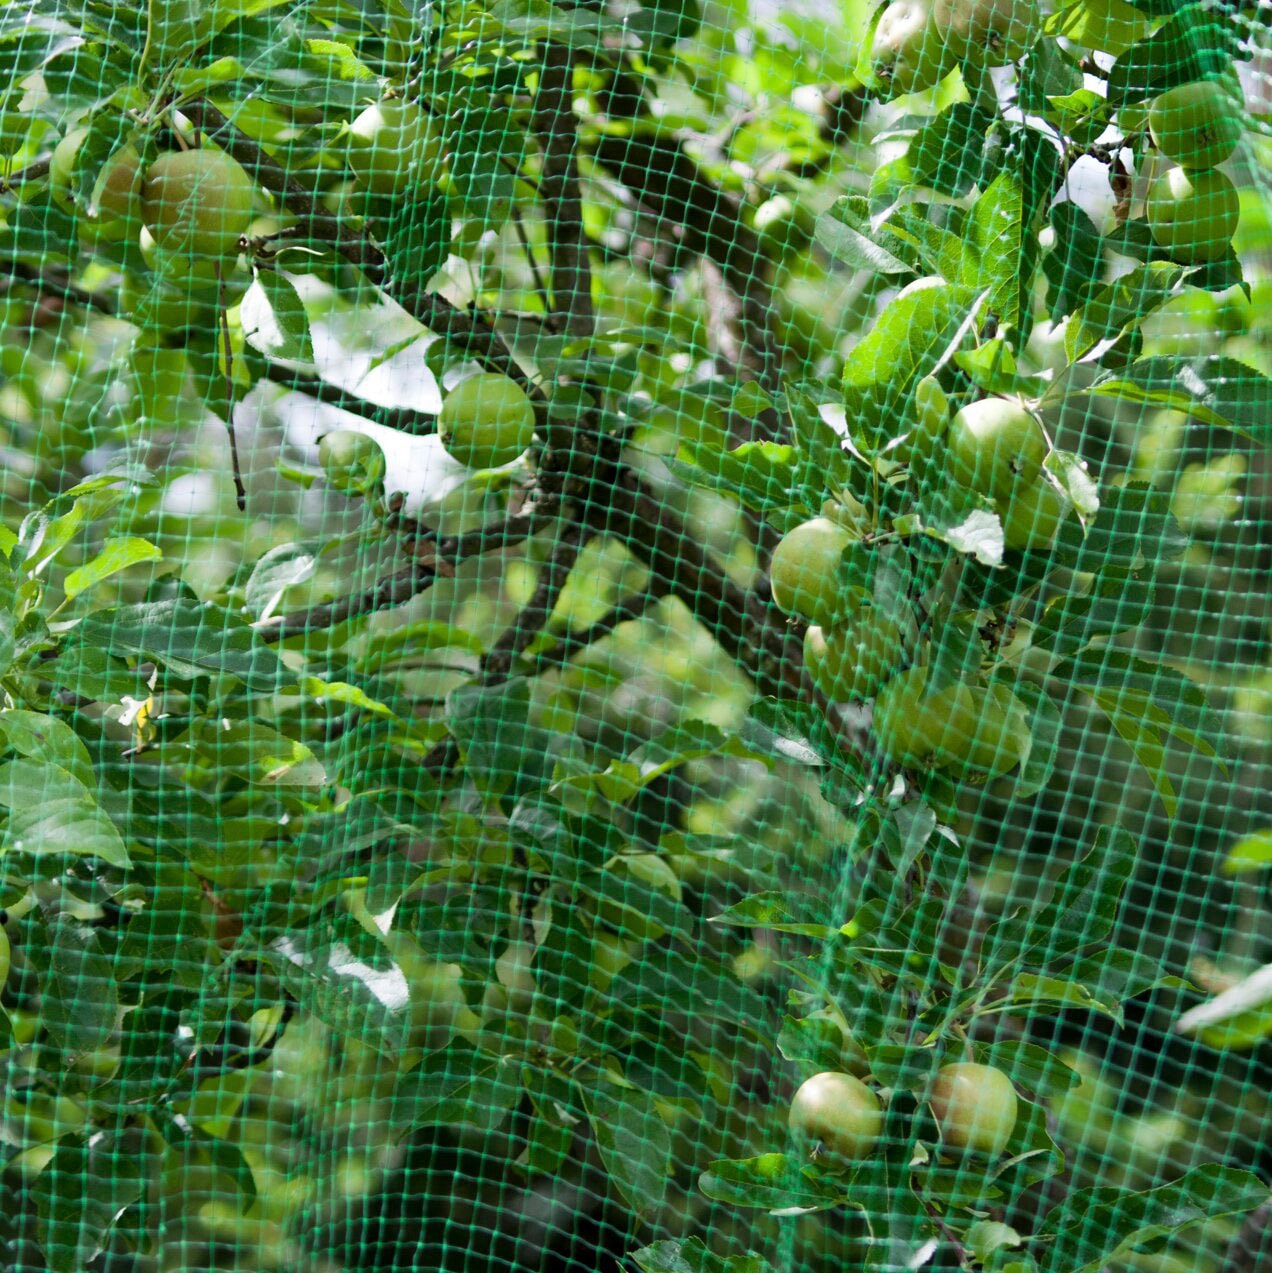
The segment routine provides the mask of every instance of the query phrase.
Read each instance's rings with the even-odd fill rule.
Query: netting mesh
[[[0,10],[0,1060],[0,1268],[18,1273],[174,1273],[188,1270],[740,1273],[931,1269],[1032,1273],[1254,1273],[1272,1269],[1272,308],[1267,5],[1108,0],[650,0],[538,3],[395,0],[25,0]]]

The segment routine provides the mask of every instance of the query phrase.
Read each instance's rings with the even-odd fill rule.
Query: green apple
[[[785,613],[813,623],[830,625],[839,610],[837,571],[844,550],[858,539],[850,530],[826,517],[819,516],[796,526],[784,536],[773,552],[769,570],[771,591],[775,603]]]
[[[876,1094],[862,1081],[847,1073],[828,1071],[811,1076],[796,1090],[789,1112],[789,1128],[796,1141],[811,1150],[815,1146],[833,1157],[847,1160],[860,1159],[872,1149],[882,1130],[884,1113]]]
[[[1038,479],[1048,451],[1047,441],[1036,418],[1019,403],[1003,398],[991,397],[971,403],[956,413],[948,428],[948,450],[952,477],[965,486],[999,498],[1010,498],[1017,491],[1033,485]]]
[[[373,438],[355,430],[339,430],[323,436],[319,442],[319,459],[328,483],[332,488],[346,495],[359,495],[368,493],[382,482],[386,471],[385,456],[380,446]]]
[[[953,763],[962,769],[977,771],[995,777],[1012,770],[1024,758],[1030,741],[1027,711],[1024,704],[1012,694],[1006,686],[997,683],[990,685],[974,684],[966,687],[968,704],[974,723],[966,737],[946,740],[946,746],[954,755]]]
[[[1005,543],[1008,548],[1018,550],[1047,548],[1053,543],[1061,524],[1072,512],[1072,503],[1046,480],[1040,480],[1032,486],[1017,492],[1000,507]]]
[[[1227,252],[1239,218],[1239,199],[1236,189],[1224,174],[1216,170],[1189,172],[1182,168],[1173,168],[1162,174],[1151,186],[1147,202],[1148,220],[1153,239],[1180,263],[1202,263],[1219,259]]]
[[[71,130],[59,140],[52,153],[49,170],[50,192],[55,202],[66,211],[71,212],[75,210],[72,194],[77,155],[88,133],[88,127],[78,127]]]
[[[439,174],[443,156],[443,142],[429,114],[416,103],[399,100],[387,100],[369,106],[356,117],[351,126],[353,142],[348,159],[359,182],[375,195],[397,196],[435,184]]]
[[[1163,155],[1187,169],[1210,169],[1228,159],[1234,151],[1242,133],[1243,107],[1239,98],[1234,98],[1229,87],[1219,81],[1205,80],[1180,85],[1158,96],[1149,107],[1148,122],[1153,142]]]
[[[524,453],[533,439],[535,420],[533,404],[525,392],[512,380],[497,373],[480,373],[461,382],[445,397],[439,417],[439,433],[444,447],[453,458],[470,468],[479,469],[498,467],[510,463]]]
[[[950,48],[932,20],[932,12],[925,0],[892,0],[884,10],[875,29],[871,50],[871,63],[874,76],[890,95],[917,92],[934,86],[952,70],[957,60],[957,53]]]
[[[252,179],[236,160],[220,151],[205,148],[162,153],[147,170],[141,194],[142,220],[162,253],[214,261],[237,255],[239,240],[251,224],[254,190]]]
[[[89,205],[89,216],[99,223],[101,234],[116,241],[135,232],[140,223],[141,209],[140,197],[143,173],[140,155],[133,144],[127,143],[111,154],[102,166],[93,189]]]
[[[1050,33],[1064,38],[1092,50],[1116,56],[1147,35],[1151,25],[1146,15],[1125,0],[1081,0],[1059,10],[1048,29]]]
[[[918,381],[914,389],[915,419],[913,429],[889,452],[886,457],[915,469],[922,477],[944,437],[949,423],[949,401],[935,376],[925,376]]]
[[[1037,0],[934,0],[932,15],[934,26],[955,57],[970,64],[989,67],[1006,65],[1020,60],[1037,39],[1041,31],[1041,14]]]
[[[970,1149],[992,1156],[999,1156],[1009,1143],[1017,1120],[1018,1102],[1016,1093],[1008,1076],[994,1067],[968,1062],[944,1065],[935,1076],[928,1098],[940,1128],[944,1145],[961,1149]]]
[[[814,684],[832,701],[868,699],[876,693],[901,660],[903,648],[902,632],[897,623],[877,607],[867,605],[859,608],[844,623],[829,628],[813,625],[807,629],[804,642],[804,663]]]

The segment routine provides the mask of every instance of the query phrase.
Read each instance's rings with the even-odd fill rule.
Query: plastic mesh
[[[183,1270],[750,1273],[859,1269],[1057,1273],[1254,1273],[1272,1269],[1272,339],[1267,6],[1028,0],[502,2],[39,0],[0,11],[0,922],[0,1268],[18,1273],[175,1273]]]

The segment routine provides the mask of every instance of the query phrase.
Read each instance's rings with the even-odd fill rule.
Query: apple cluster
[[[809,1077],[795,1092],[787,1121],[795,1143],[825,1165],[841,1168],[868,1157],[883,1131],[884,1106],[876,1092],[863,1080],[845,1072],[826,1071]],[[998,1158],[1009,1144],[1017,1123],[1018,1099],[1008,1075],[992,1066],[970,1062],[953,1062],[940,1067],[928,1086],[926,1098],[939,1128],[942,1148],[948,1151],[970,1151]]]
[[[1197,81],[1173,87],[1153,100],[1146,113],[1149,132],[1157,152],[1174,164],[1154,180],[1147,198],[1147,217],[1154,241],[1180,263],[1199,264],[1217,260],[1227,252],[1238,222],[1239,198],[1233,183],[1216,167],[1232,156],[1242,134],[1243,104],[1239,81],[1232,75],[1222,79]]]
[[[1041,32],[1041,14],[1036,0],[892,0],[877,13],[871,48],[871,69],[876,82],[892,96],[931,88],[957,67],[1000,67],[1019,61]]]
[[[871,552],[858,523],[831,504],[821,515],[795,526],[778,542],[769,567],[773,601],[786,613],[807,623],[803,662],[813,684],[832,702],[873,699],[874,735],[887,758],[901,765],[950,769],[959,774],[995,777],[1014,769],[1026,755],[1030,738],[1027,707],[1004,685],[972,677],[951,682],[936,678],[928,646],[917,640],[915,620],[904,606],[883,607],[840,577],[846,557]],[[994,396],[974,400],[950,416],[947,398],[934,379],[926,378],[915,389],[917,425],[889,455],[932,474],[952,488],[966,488],[989,498],[1000,516],[1007,548],[1035,551],[1050,546],[1073,506],[1044,468],[1050,445],[1038,418],[1017,400]]]

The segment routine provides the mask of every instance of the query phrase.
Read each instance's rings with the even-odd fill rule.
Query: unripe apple
[[[826,517],[816,517],[798,525],[786,534],[774,550],[770,564],[770,587],[775,604],[785,613],[816,624],[830,625],[840,608],[837,571],[844,550],[858,539],[848,529]]]
[[[930,1104],[941,1129],[943,1143],[959,1149],[971,1149],[992,1156],[999,1156],[1009,1143],[1016,1124],[1018,1103],[1015,1091],[1007,1075],[994,1067],[968,1062],[949,1064],[941,1068],[934,1080],[929,1095]]]
[[[88,133],[88,127],[76,127],[59,140],[52,153],[49,170],[50,192],[55,202],[67,212],[75,211],[72,194],[77,154]]]
[[[1038,38],[1041,30],[1041,14],[1037,0],[934,0],[932,15],[933,24],[955,57],[977,66],[1003,66],[1020,60]]]
[[[516,460],[528,447],[533,439],[535,420],[533,404],[524,391],[508,377],[495,373],[481,373],[461,382],[445,398],[439,416],[439,433],[444,447],[451,456],[468,467],[477,469],[498,467]]]
[[[956,413],[948,429],[948,449],[952,477],[964,485],[986,494],[1005,499],[1037,482],[1048,450],[1046,440],[1036,418],[1019,403],[1002,398],[992,397],[971,403]]]
[[[1222,172],[1215,170],[1189,172],[1181,168],[1173,168],[1162,174],[1151,186],[1147,202],[1148,220],[1153,239],[1180,263],[1201,263],[1218,259],[1226,253],[1239,220],[1239,199],[1236,189]]]
[[[233,157],[212,149],[167,152],[159,156],[147,171],[142,190],[142,218],[161,252],[214,259],[237,255],[239,240],[251,224],[254,188],[250,176]]]
[[[968,702],[973,719],[973,727],[965,739],[946,740],[947,747],[956,755],[953,763],[962,768],[973,770],[995,777],[1010,771],[1023,759],[1030,740],[1027,709],[1004,684],[967,686]]]
[[[804,663],[814,683],[832,702],[871,698],[901,661],[903,646],[902,632],[896,622],[877,607],[867,605],[859,608],[843,623],[829,628],[813,625],[806,631],[804,643]]]
[[[386,471],[386,459],[380,446],[373,438],[355,430],[339,430],[323,436],[319,442],[319,459],[328,483],[334,489],[346,495],[366,494],[382,482]]]
[[[1180,85],[1158,96],[1149,107],[1148,120],[1153,143],[1166,157],[1189,169],[1212,169],[1231,156],[1240,140],[1242,129],[1242,106],[1239,99],[1234,99],[1228,86],[1218,81],[1206,80]]]
[[[101,168],[90,199],[89,215],[99,223],[100,231],[105,237],[117,240],[135,232],[141,217],[141,190],[143,174],[140,155],[133,143],[128,143],[111,153]]]
[[[1060,526],[1072,511],[1072,503],[1046,480],[1040,480],[1033,485],[1015,493],[1000,510],[1006,547],[1014,550],[1045,549],[1053,543]]]
[[[880,1103],[873,1091],[860,1080],[846,1073],[827,1071],[815,1075],[805,1081],[795,1093],[789,1112],[789,1128],[796,1141],[810,1147],[818,1142],[829,1155],[844,1159],[860,1159],[870,1151],[882,1131],[883,1113]]]
[[[957,59],[957,52],[948,46],[932,20],[931,10],[925,0],[893,0],[883,12],[875,29],[871,52],[872,69],[875,76],[891,95],[921,91],[935,85],[953,69]]]
[[[386,100],[367,107],[351,124],[353,144],[350,150],[350,163],[359,182],[374,194],[396,196],[434,184],[442,163],[443,143],[430,115],[416,103],[399,100]]]
[[[888,452],[888,458],[918,470],[924,469],[937,450],[949,424],[949,402],[938,380],[933,375],[920,378],[915,387],[915,425],[898,445]]]

